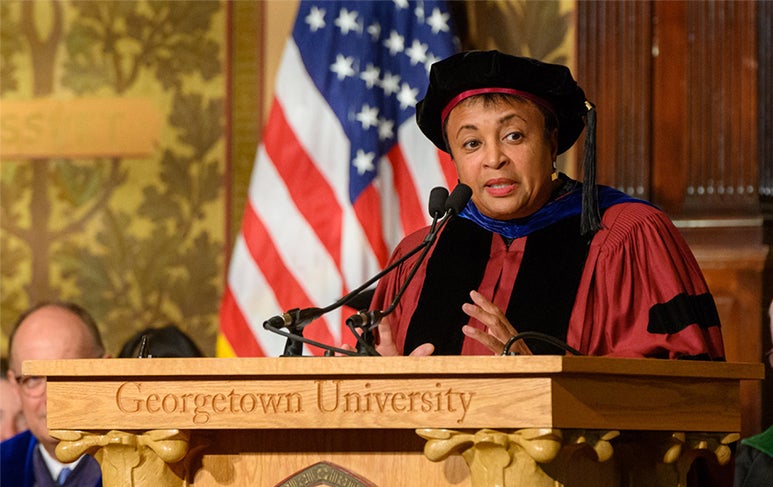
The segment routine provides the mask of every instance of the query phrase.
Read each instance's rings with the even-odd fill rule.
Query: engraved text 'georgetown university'
[[[214,415],[239,415],[246,414],[279,415],[304,413],[312,409],[322,413],[355,414],[384,414],[439,413],[456,415],[456,423],[463,423],[471,404],[475,392],[463,392],[436,382],[434,386],[400,391],[371,390],[371,384],[366,382],[355,390],[345,389],[340,380],[315,380],[314,393],[249,391],[233,388],[225,393],[191,392],[179,393],[160,392],[150,385],[139,382],[124,382],[118,388],[115,396],[117,408],[125,414],[146,413],[157,415],[190,415],[193,423],[200,425],[207,424]]]

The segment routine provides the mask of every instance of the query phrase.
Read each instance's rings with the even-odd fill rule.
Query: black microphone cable
[[[514,343],[520,340],[525,340],[532,339],[548,343],[575,356],[583,356],[584,354],[554,336],[539,332],[533,331],[524,331],[513,336],[505,343],[502,354],[503,356],[510,355],[519,355],[514,352],[510,352],[510,349]]]
[[[358,352],[333,346],[304,337],[301,331],[295,332],[285,331],[281,329],[267,327],[264,322],[264,328],[288,339],[283,353],[281,356],[285,357],[296,356],[302,356],[302,344],[314,346],[326,351],[324,355],[330,355],[336,353],[344,355],[353,356],[361,355]]]

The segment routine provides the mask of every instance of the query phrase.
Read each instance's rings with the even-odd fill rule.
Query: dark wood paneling
[[[762,300],[762,274],[768,249],[761,245],[748,245],[726,246],[693,244],[694,251],[716,302],[722,325],[727,361],[759,362],[763,350],[762,340],[753,338],[763,336],[759,307]],[[758,381],[747,381],[742,384],[741,394],[742,420],[742,435],[749,436],[762,430],[763,403],[762,399],[763,383]],[[756,229],[738,229],[739,233],[751,237]]]
[[[648,199],[650,195],[651,126],[650,119],[652,111],[652,64],[650,56],[652,4],[648,2],[578,2],[577,77],[589,100],[596,104],[598,116],[597,143],[598,181],[617,188],[638,197]]]
[[[577,75],[589,99],[597,103],[599,118],[597,143],[599,181],[656,203],[680,224],[703,269],[719,307],[729,361],[760,362],[768,327],[761,311],[767,307],[773,287],[771,282],[768,248],[773,231],[763,232],[759,197],[767,198],[773,223],[773,165],[770,161],[773,141],[770,131],[773,108],[771,97],[771,20],[773,9],[764,2],[703,1],[611,2],[579,1],[578,6],[578,59]],[[745,413],[743,434],[752,434],[761,430],[764,407],[760,383],[745,384],[742,400]]]
[[[658,203],[667,211],[673,214],[678,213],[683,203],[690,162],[686,134],[690,132],[687,114],[690,90],[687,72],[689,64],[688,44],[684,40],[684,27],[687,22],[687,5],[681,1],[655,5],[653,13],[653,64],[654,80],[652,88],[654,100],[651,123],[653,127],[653,138],[652,143],[653,159],[649,162],[653,175],[653,184],[651,200]]]
[[[773,246],[773,2],[756,2],[757,37],[758,91],[758,144],[760,196],[765,223],[763,234],[763,240],[766,245]],[[773,299],[773,257],[769,254],[763,274],[763,300],[760,307],[760,312],[764,324],[768,324],[768,307]],[[763,384],[763,419],[763,427],[773,426],[773,369],[768,369],[767,379]],[[773,337],[763,332],[763,352],[773,348]],[[763,326],[763,330],[771,329]]]
[[[773,221],[773,2],[757,2],[756,6],[757,30],[758,95],[758,155],[760,163],[759,185],[761,198],[766,207],[766,212]]]
[[[683,207],[668,207],[676,212],[701,215],[709,212],[717,214],[758,212],[757,185],[757,120],[756,116],[757,78],[754,2],[731,2],[686,2],[687,17],[682,39],[674,39],[686,45],[689,52],[685,82],[688,88],[687,121],[688,174],[686,188],[671,188],[672,192],[685,191]],[[656,2],[656,13],[661,7],[666,15],[672,2]],[[655,169],[666,177],[669,172],[656,161]],[[670,85],[678,80],[666,80]]]
[[[599,116],[598,148],[599,180],[660,205],[672,216],[710,217],[759,213],[757,197],[757,75],[754,2],[578,2],[578,76],[589,98],[597,104]]]

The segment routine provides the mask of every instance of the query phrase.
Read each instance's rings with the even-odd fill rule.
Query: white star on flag
[[[371,107],[365,103],[362,107],[360,112],[356,115],[356,119],[361,123],[362,127],[366,130],[372,127],[377,125],[378,121],[378,115],[379,111],[378,107]]]
[[[427,57],[427,51],[428,47],[426,44],[422,44],[418,39],[414,39],[411,45],[411,47],[406,50],[406,54],[409,56],[411,64],[415,65],[419,63],[423,63]]]
[[[362,150],[358,148],[357,154],[352,164],[357,168],[359,174],[361,175],[369,171],[373,171],[375,168],[373,161],[376,154],[370,153],[366,153]]]
[[[326,25],[324,18],[326,12],[325,9],[320,9],[314,6],[305,20],[310,27],[310,31],[314,32],[325,27]]]
[[[340,54],[336,55],[336,62],[332,65],[330,69],[335,73],[336,73],[339,80],[342,80],[347,77],[352,76],[356,73],[355,72],[352,66],[354,61],[354,59],[350,57],[346,57]]]
[[[390,37],[384,42],[384,46],[388,48],[391,55],[396,55],[404,50],[404,37],[399,34],[398,32],[393,30],[390,34]]]
[[[350,12],[344,8],[340,10],[338,18],[333,22],[340,30],[343,35],[347,34],[351,31],[361,31],[360,27],[357,22],[358,13],[355,11]]]
[[[431,15],[427,20],[427,24],[431,26],[433,34],[436,34],[442,32],[449,32],[450,29],[448,23],[451,14],[441,12],[438,8],[434,8]]]

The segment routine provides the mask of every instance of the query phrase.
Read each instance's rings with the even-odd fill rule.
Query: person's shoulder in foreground
[[[736,451],[735,464],[734,487],[769,487],[773,482],[773,425],[762,433],[742,440]]]
[[[768,429],[757,435],[742,439],[736,451],[735,464],[734,487],[768,487],[773,484],[773,426],[769,426]],[[773,339],[773,299],[768,308],[770,332]],[[773,348],[766,353],[767,365],[773,368]]]

